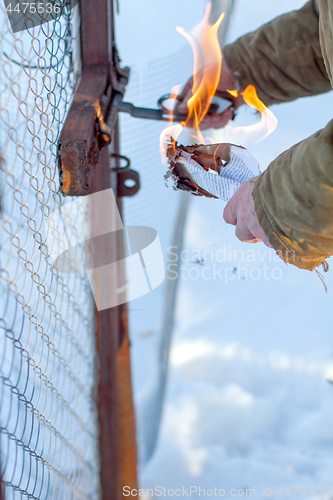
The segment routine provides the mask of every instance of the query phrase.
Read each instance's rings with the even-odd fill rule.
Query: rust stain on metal
[[[59,139],[58,148],[58,163],[60,179],[60,192],[64,195],[77,196],[88,195],[91,191],[90,185],[94,169],[98,161],[101,147],[109,144],[111,137],[111,132],[105,123],[101,108],[101,102],[108,89],[108,79],[106,74],[87,70],[82,73],[81,80]]]
[[[62,195],[79,195],[88,194],[90,191],[90,185],[93,172],[93,167],[98,159],[99,149],[93,147],[88,150],[87,141],[60,141],[59,146],[60,152],[59,157],[62,161],[59,161],[59,171]]]

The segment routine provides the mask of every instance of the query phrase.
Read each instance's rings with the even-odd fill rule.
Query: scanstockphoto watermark
[[[199,496],[206,497],[234,497],[238,496],[255,497],[256,493],[255,489],[243,489],[245,488],[227,490],[222,488],[212,487],[214,488],[203,488],[199,486],[193,486],[177,488],[174,489],[160,486],[156,486],[152,489],[132,489],[128,486],[123,486],[123,497],[142,497],[145,499],[149,499],[155,497],[195,497]]]
[[[183,486],[175,489],[160,486],[156,486],[152,489],[135,489],[128,486],[123,486],[123,497],[141,497],[145,500],[156,497],[199,497],[264,497],[291,497],[305,497],[309,496],[317,498],[322,497],[331,497],[332,491],[332,486],[317,486],[291,485],[286,487],[278,486],[263,486],[260,488],[235,488],[227,489],[214,487],[208,488],[203,488],[199,486]]]
[[[256,248],[238,249],[232,249],[231,245],[223,245],[223,247],[215,249],[198,250],[194,249],[184,249],[179,252],[177,246],[170,246],[167,251],[167,277],[171,280],[175,280],[179,278],[185,280],[196,280],[201,279],[208,280],[218,280],[227,283],[236,279],[243,280],[278,280],[282,278],[281,259],[279,255],[270,249],[261,247]]]

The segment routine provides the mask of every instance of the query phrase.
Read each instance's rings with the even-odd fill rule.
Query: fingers
[[[208,113],[203,119],[200,124],[200,129],[205,130],[210,128],[214,128],[216,129],[224,127],[229,121],[233,119],[234,114],[233,110],[229,109],[227,109],[224,113],[220,114],[214,113]]]
[[[232,198],[227,204],[224,209],[223,213],[223,217],[226,223],[233,225],[236,225],[237,223],[237,218],[235,210],[233,208],[233,203]]]
[[[200,130],[206,130],[212,128],[218,129],[224,127],[229,121],[233,119],[234,115],[234,109],[227,109],[224,113],[220,114],[214,113],[208,113],[203,119],[200,123]],[[178,98],[178,101],[175,108],[179,113],[186,115],[188,114],[188,101],[192,96],[192,91],[193,79],[191,78],[186,84]],[[191,122],[187,125],[191,127]]]
[[[193,78],[190,78],[184,87],[181,93],[178,97],[178,101],[176,105],[176,109],[181,113],[182,113],[186,114],[188,109],[187,106],[187,101],[191,98],[192,94],[192,92]]]
[[[179,104],[176,105],[176,109],[181,113],[186,114],[188,113],[188,109],[187,104],[188,100],[192,97],[192,92],[191,87],[190,90],[189,88]],[[179,99],[180,101],[180,96]]]
[[[178,97],[178,98],[180,101],[184,100],[185,97],[192,88],[193,84],[193,78],[190,78],[186,84],[185,85],[181,93]]]
[[[269,242],[266,236],[263,232],[260,227],[255,227],[252,231],[247,228],[246,226],[242,226],[238,223],[236,226],[235,234],[238,239],[243,242],[250,243],[254,243],[263,242],[267,247],[272,248],[273,248],[271,244]]]
[[[259,224],[250,230],[247,226],[238,221],[236,216],[234,215],[233,211],[228,209],[226,214],[224,210],[223,216],[225,221],[229,224],[236,226],[235,234],[238,239],[243,242],[251,243],[255,243],[262,242],[269,248],[273,248],[265,234],[259,225]],[[224,208],[226,209],[228,205]]]
[[[264,233],[259,225],[255,227],[255,228],[251,230],[247,227],[237,223],[236,227],[235,234],[238,239],[243,242],[251,243],[255,243],[262,242],[269,248],[273,248],[268,239]]]
[[[240,241],[250,243],[257,243],[262,241],[267,247],[272,248],[272,246],[260,225],[255,212],[253,200],[251,195],[253,187],[251,185],[252,183],[247,182],[241,186],[227,204],[223,212],[223,217],[226,223],[236,226],[235,235]]]
[[[267,237],[259,225],[259,228],[256,229],[256,233],[255,233],[259,239],[259,241],[262,241],[267,247],[272,248],[274,247],[270,244],[270,243]]]
[[[258,238],[254,236],[248,228],[237,225],[236,228],[235,234],[238,239],[243,242],[252,243],[256,243],[261,241],[263,241]]]

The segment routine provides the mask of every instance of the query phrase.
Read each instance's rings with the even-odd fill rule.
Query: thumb
[[[176,109],[180,112],[186,114],[187,114],[188,110],[187,104],[188,100],[192,97],[192,93],[191,90],[188,90],[186,94],[182,100],[179,99],[180,101]]]
[[[183,101],[184,99],[192,88],[193,84],[193,77],[191,77],[187,82],[183,88],[181,93],[180,93],[178,97],[179,101]]]

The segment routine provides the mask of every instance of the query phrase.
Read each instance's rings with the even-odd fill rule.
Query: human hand
[[[227,204],[224,210],[223,215],[224,220],[229,224],[235,225],[236,229],[235,233],[238,239],[244,242],[255,243],[262,241],[266,246],[272,248],[272,247],[259,223],[255,210],[254,202],[252,194],[255,184],[259,176],[257,176],[247,181],[241,185]]]
[[[209,112],[203,119],[200,124],[200,129],[203,130],[210,128],[221,128],[225,126],[229,120],[233,119],[234,113],[234,109],[236,109],[244,103],[242,96],[239,94],[237,98],[228,93],[227,90],[235,90],[235,84],[234,77],[224,58],[223,60],[219,83],[216,91],[224,93],[226,98],[227,98],[233,102],[233,109],[228,109],[224,112],[220,114]],[[177,111],[183,114],[188,114],[187,102],[192,96],[193,78],[190,78],[178,98],[179,102],[176,107]]]

